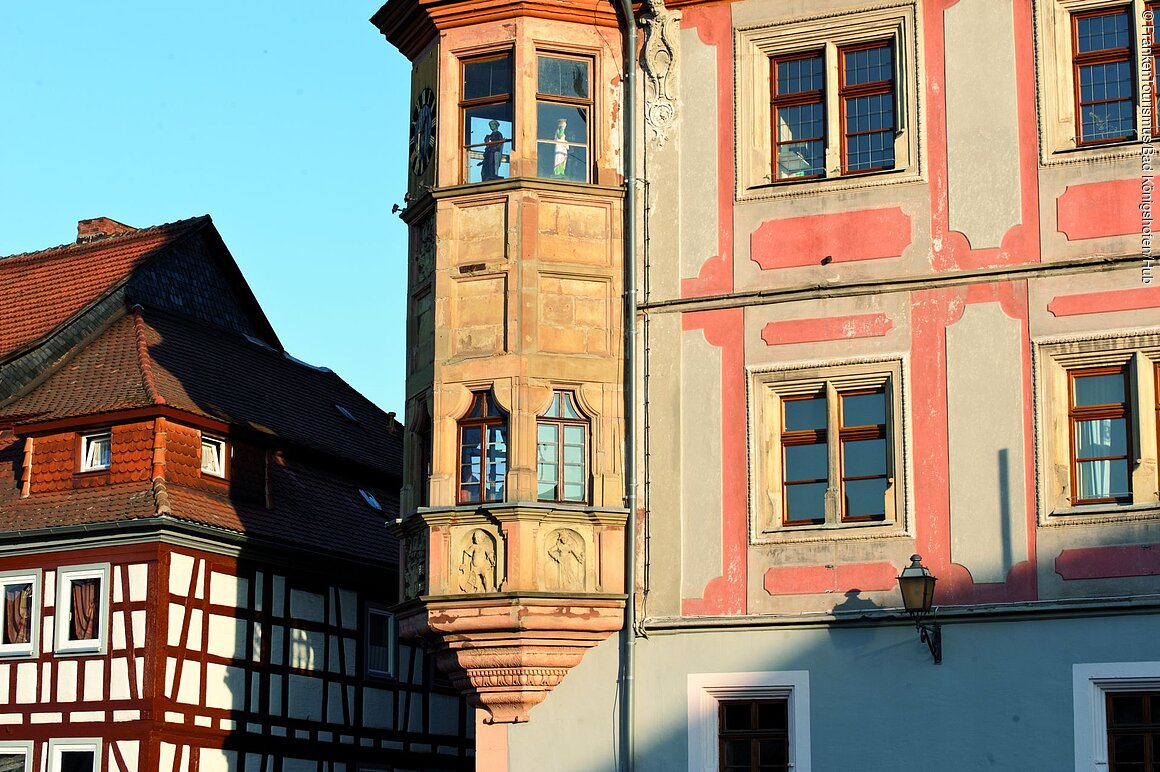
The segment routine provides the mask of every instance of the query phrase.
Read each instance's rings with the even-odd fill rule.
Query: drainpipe
[[[623,156],[625,181],[624,266],[624,399],[625,433],[624,478],[626,489],[625,503],[628,510],[625,551],[625,580],[627,596],[621,640],[620,722],[621,746],[620,770],[630,772],[634,769],[635,746],[634,729],[634,675],[635,671],[637,499],[636,488],[636,448],[637,444],[635,411],[636,379],[636,319],[637,315],[635,249],[636,241],[636,172],[635,105],[637,32],[632,0],[618,0],[625,29],[624,50]]]

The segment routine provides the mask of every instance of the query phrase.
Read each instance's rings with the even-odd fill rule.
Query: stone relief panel
[[[453,286],[451,322],[452,328],[452,355],[458,357],[488,356],[506,351],[507,275],[493,276],[456,280]]]
[[[406,544],[404,578],[404,597],[409,600],[416,598],[423,594],[425,583],[425,573],[426,553],[421,536],[411,536],[406,539]]]
[[[584,539],[574,530],[562,528],[552,532],[547,540],[545,552],[541,561],[541,571],[546,589],[581,592],[586,589],[587,554]]]
[[[662,0],[647,0],[647,10],[639,21],[645,30],[643,49],[641,55],[641,65],[646,77],[647,89],[645,108],[645,122],[657,147],[663,147],[676,117],[675,83],[677,74],[680,13],[667,11]]]
[[[498,576],[498,562],[497,543],[495,537],[484,529],[476,528],[465,533],[460,542],[458,553],[458,561],[459,587],[463,592],[471,594],[497,592]]]

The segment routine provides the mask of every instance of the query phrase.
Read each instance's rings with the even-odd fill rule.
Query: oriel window
[[[552,501],[586,502],[588,498],[587,471],[588,422],[580,413],[575,403],[575,396],[570,392],[556,391],[547,411],[538,418],[537,425],[537,496],[539,500]]]
[[[590,62],[584,59],[542,55],[537,58],[537,177],[584,182],[589,181],[590,165],[590,122],[592,102],[590,84]]]

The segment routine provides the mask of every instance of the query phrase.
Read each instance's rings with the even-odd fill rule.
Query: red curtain
[[[31,584],[21,584],[5,586],[5,626],[3,643],[7,644],[30,643],[30,625],[32,588]]]
[[[97,631],[99,610],[98,603],[98,592],[100,580],[96,578],[72,580],[72,626],[70,640],[92,640],[98,637]]]

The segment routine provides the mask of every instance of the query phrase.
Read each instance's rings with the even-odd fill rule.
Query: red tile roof
[[[211,222],[207,215],[177,222],[108,236],[84,243],[68,244],[40,251],[0,258],[0,289],[5,297],[17,302],[0,302],[0,359],[31,346],[125,281],[134,270],[168,247]]]

